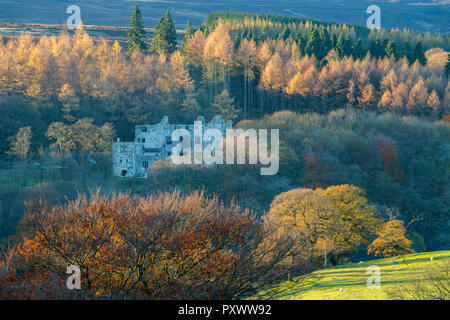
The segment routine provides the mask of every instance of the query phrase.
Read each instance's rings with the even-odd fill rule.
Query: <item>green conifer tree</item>
[[[305,47],[305,52],[310,55],[314,54],[318,61],[319,61],[324,57],[324,53],[321,47],[321,42],[317,28],[312,28],[309,34],[308,40]]]
[[[144,24],[142,16],[140,11],[137,5],[135,5],[131,18],[130,25],[128,33],[128,45],[127,54],[130,55],[133,51],[137,49],[142,50],[146,50],[147,46],[143,40],[145,36]]]
[[[357,59],[362,59],[365,55],[364,47],[361,39],[358,39],[355,44],[353,48],[353,52],[352,53],[354,58]]]
[[[167,55],[173,53],[176,48],[176,32],[173,21],[170,14],[167,9],[165,18],[160,18],[158,22],[155,27],[154,32],[155,33],[150,45],[150,51],[155,52],[159,54]]]
[[[343,58],[345,55],[345,42],[343,34],[341,33],[338,38],[336,45],[336,52],[339,57],[339,58]]]
[[[390,41],[386,44],[385,51],[386,56],[390,57],[392,56],[396,57],[396,50],[394,42]]]
[[[401,57],[406,57],[410,63],[413,63],[412,58],[411,46],[410,46],[409,42],[406,42],[403,48],[401,53]]]
[[[324,56],[325,55],[331,50],[332,46],[330,37],[326,27],[323,26],[321,29],[320,34],[321,46],[324,52]]]
[[[184,55],[185,47],[187,43],[194,33],[194,30],[193,30],[191,21],[188,21],[187,24],[184,37],[182,43],[181,51]]]
[[[424,50],[420,41],[417,43],[413,52],[413,64],[417,59],[423,65],[425,65],[427,63],[427,59],[426,59]]]
[[[281,33],[278,36],[277,41],[286,41],[291,35],[291,30],[287,27],[289,26],[285,26]]]

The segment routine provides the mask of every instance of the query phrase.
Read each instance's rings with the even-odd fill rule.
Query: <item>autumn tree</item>
[[[445,74],[448,78],[450,74],[450,54],[448,54],[447,61],[447,62],[445,66]]]
[[[439,117],[440,115],[440,107],[441,105],[439,97],[436,91],[437,90],[433,90],[428,97],[426,104],[427,108],[427,110],[426,114],[428,115],[432,115],[436,117]]]
[[[230,82],[230,69],[233,63],[234,47],[227,26],[219,25],[207,38],[205,43],[203,55],[205,63],[206,79],[214,90],[214,94],[216,94],[219,84],[224,84],[225,89],[228,89]]]
[[[362,245],[367,245],[372,235],[376,233],[381,222],[380,215],[376,207],[370,204],[364,191],[359,187],[348,185],[330,186],[324,190],[320,188],[318,191],[324,194],[331,201],[339,216],[338,221],[337,235],[335,241],[335,252],[339,263],[339,255],[349,255],[357,251],[358,247]]]
[[[70,85],[66,83],[62,87],[58,97],[59,103],[60,101],[62,105],[61,110],[65,119],[70,122],[74,122],[75,120],[76,112],[80,110],[80,98],[76,96],[75,92]]]
[[[31,126],[20,128],[15,136],[9,138],[10,148],[6,153],[16,156],[21,159],[25,159],[29,155],[32,136]]]
[[[336,234],[337,218],[336,212],[330,200],[320,192],[316,192],[311,189],[294,189],[278,195],[270,205],[270,210],[266,219],[274,222],[278,227],[278,232],[290,234],[296,239],[297,249],[297,254],[301,254],[307,261],[309,267],[312,267],[312,259],[315,252],[325,257],[325,264],[326,266],[329,253],[334,247],[334,241],[333,239]]]
[[[412,242],[405,237],[406,229],[405,229],[403,221],[399,220],[392,220],[387,222],[386,222],[382,228],[378,233],[378,238],[371,243],[368,248],[368,254],[372,253],[376,256],[382,256],[387,257],[399,255],[414,252],[411,248]]]
[[[49,146],[56,149],[60,152],[64,153],[68,153],[76,149],[76,145],[74,139],[74,135],[73,131],[71,127],[61,122],[55,122],[50,125],[47,130],[46,135],[49,139],[55,141]]]
[[[204,34],[201,30],[197,30],[189,39],[185,44],[183,51],[183,56],[185,57],[187,64],[191,65],[198,68],[202,66],[203,61],[203,57],[206,38]]]
[[[240,44],[239,48],[236,55],[236,59],[239,65],[243,67],[244,81],[244,109],[243,111],[245,115],[250,111],[248,106],[252,104],[251,103],[253,88],[251,84],[256,77],[256,66],[257,50],[255,42],[244,39]]]
[[[387,175],[393,177],[394,181],[401,182],[405,178],[405,174],[402,168],[400,161],[397,147],[391,139],[387,138],[379,137],[374,142],[374,144],[380,154],[384,169]]]
[[[265,227],[254,219],[251,214],[233,203],[226,207],[215,198],[209,198],[197,192],[183,196],[178,192],[160,194],[146,198],[120,194],[112,197],[100,196],[98,192],[85,196],[81,196],[65,205],[53,207],[43,201],[30,202],[27,207],[28,213],[23,223],[24,229],[23,238],[12,251],[13,255],[8,283],[16,287],[19,293],[30,284],[29,291],[35,298],[54,299],[68,298],[115,299],[232,299],[253,291],[256,284],[272,283],[279,278],[280,270],[277,265],[285,258],[291,247],[290,241],[268,239]],[[80,269],[82,290],[68,291],[65,286],[66,276],[65,272],[68,265],[77,265]],[[0,293],[4,288],[1,281]]]
[[[420,80],[411,88],[408,99],[407,108],[411,110],[411,111],[420,112],[425,109],[426,109],[427,104],[428,93],[426,88],[422,79],[418,79]]]
[[[358,102],[360,108],[367,110],[368,110],[372,109],[375,105],[377,100],[376,97],[376,91],[373,85],[369,83],[370,84],[367,84],[361,88],[361,96],[357,98]]]
[[[93,156],[110,152],[110,146],[115,133],[111,124],[107,123],[100,127],[93,124],[93,119],[83,118],[70,125],[59,122],[52,123],[48,128],[46,135],[51,141],[55,141],[49,146],[60,152],[65,153],[69,153],[73,151],[79,151],[81,154]]]

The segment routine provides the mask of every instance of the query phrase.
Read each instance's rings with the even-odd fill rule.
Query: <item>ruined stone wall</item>
[[[169,124],[167,115],[158,124],[152,125],[140,125],[135,127],[135,142],[116,142],[113,146],[113,171],[115,176],[122,176],[129,177],[133,176],[142,177],[146,177],[147,169],[153,162],[167,158],[171,153],[173,147],[178,143],[172,143],[171,135],[175,129],[185,129],[189,131],[191,136],[191,148],[193,148],[195,142],[194,138],[194,125],[173,124]],[[200,116],[197,120],[202,122],[202,126],[201,135],[208,129],[220,129],[225,137],[226,128],[232,128],[231,121],[226,121],[221,117],[216,117],[209,123],[205,123],[204,118]],[[205,142],[202,138],[202,144],[205,148]]]

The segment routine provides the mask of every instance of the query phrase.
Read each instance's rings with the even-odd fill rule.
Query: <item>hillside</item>
[[[405,255],[397,257],[366,261],[362,264],[356,263],[338,266],[316,271],[312,273],[313,279],[311,283],[302,288],[295,286],[274,297],[275,299],[292,300],[377,300],[392,299],[391,293],[397,286],[413,284],[417,278],[423,277],[424,271],[450,260],[450,251],[438,251],[434,252],[429,252]],[[381,270],[381,289],[367,289],[367,278],[371,275],[366,273],[367,268],[373,265],[379,266]],[[278,290],[289,284],[285,283],[275,289]],[[398,260],[397,264],[393,264],[393,260]],[[339,292],[342,287],[343,291]]]
[[[220,1],[213,2],[204,0],[192,1],[170,1],[142,0],[138,1],[116,0],[105,1],[101,0],[80,0],[75,3],[81,7],[83,22],[88,25],[128,26],[129,22],[129,16],[135,3],[138,3],[142,11],[146,27],[153,27],[160,16],[164,15],[166,8],[171,10],[177,29],[183,29],[189,19],[198,28],[212,11],[241,11],[259,13],[273,13],[310,19],[325,20],[365,26],[367,17],[366,10],[368,6],[375,4],[381,8],[382,16],[382,27],[388,29],[395,28],[402,29],[406,28],[414,31],[425,32],[439,32],[445,34],[450,32],[448,20],[440,18],[450,14],[450,3],[445,0],[399,0],[395,1],[365,0],[361,1],[351,0],[284,0],[278,1],[272,0],[258,1],[252,0],[246,1],[238,0]],[[67,18],[66,8],[75,2],[67,0],[59,0],[37,1],[33,0],[13,1],[4,1],[0,1],[0,22],[10,22],[52,24],[59,24]]]

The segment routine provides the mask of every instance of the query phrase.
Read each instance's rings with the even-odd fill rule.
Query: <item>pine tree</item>
[[[341,60],[344,57],[345,53],[345,43],[343,34],[341,33],[338,38],[336,45],[336,52]]]
[[[334,49],[336,49],[337,45],[337,38],[335,33],[332,33],[330,39],[331,43],[331,47]]]
[[[213,111],[219,114],[226,120],[232,120],[236,119],[238,114],[239,110],[235,108],[234,103],[234,98],[231,98],[228,91],[223,89],[222,93],[216,96],[213,103],[211,104]]]
[[[151,42],[150,47],[150,51],[155,52],[159,54],[166,55],[170,54],[174,52],[176,48],[176,32],[173,21],[170,14],[167,9],[165,18],[160,18],[154,29],[155,34]]]
[[[181,51],[183,54],[184,56],[185,52],[185,48],[186,44],[192,36],[194,34],[194,30],[192,29],[192,25],[191,21],[188,21],[187,24],[184,37],[182,43]]]
[[[329,34],[326,28],[327,27],[322,27],[320,33],[321,46],[323,51],[324,56],[325,55],[331,50],[332,46],[332,45]]]
[[[353,46],[353,42],[348,34],[347,34],[344,40],[344,55],[347,56],[351,55]]]
[[[165,25],[166,23],[166,39],[168,43],[169,47],[168,46],[169,52],[170,53],[171,53],[175,51],[177,42],[176,43],[177,36],[175,26],[169,11],[170,10],[166,10]]]
[[[377,40],[374,42],[372,41],[371,43],[370,52],[373,57],[378,58],[382,56],[383,52],[382,45],[379,39],[375,39]]]
[[[185,112],[197,112],[200,108],[200,107],[196,99],[196,95],[192,87],[189,89],[188,89],[182,102],[181,107]]]
[[[132,53],[135,49],[146,50],[148,46],[144,43],[143,38],[145,37],[145,33],[143,19],[140,11],[137,5],[135,5],[131,18],[129,31],[128,32],[128,42],[129,44],[127,52],[128,55]]]
[[[423,65],[425,65],[427,63],[427,59],[426,59],[424,50],[420,41],[417,43],[413,52],[413,61],[411,62],[415,62],[417,59]]]
[[[278,36],[277,41],[286,41],[290,36],[291,38],[291,31],[288,27],[287,24],[282,31]]]
[[[263,41],[265,41],[267,38],[267,34],[265,26],[264,26],[259,30],[258,39],[257,37],[258,42]]]
[[[305,48],[306,42],[302,35],[300,31],[298,31],[295,37],[295,40],[297,44],[298,48],[301,53],[303,53],[305,52]]]
[[[396,51],[394,42],[390,41],[389,41],[386,46],[385,49],[385,53],[387,57],[396,56]]]
[[[320,61],[324,56],[323,49],[322,51],[321,45],[321,41],[319,35],[319,34],[316,28],[312,28],[309,34],[308,40],[305,47],[305,52],[310,55],[314,54],[318,61]]]
[[[413,63],[412,58],[411,47],[409,43],[410,42],[406,42],[401,52],[401,57],[406,57],[410,63]]]
[[[354,58],[357,59],[361,59],[364,57],[365,53],[363,44],[361,39],[358,39],[353,48],[353,53],[352,53]]]

